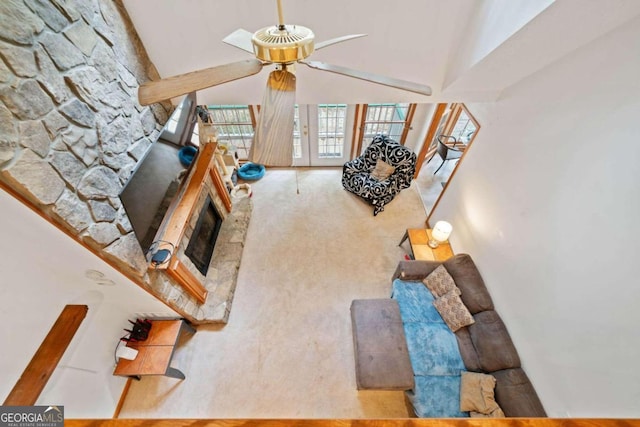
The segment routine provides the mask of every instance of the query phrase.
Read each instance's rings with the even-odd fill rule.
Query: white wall
[[[0,289],[0,320],[3,326],[0,330],[1,353],[0,360],[0,399],[5,399],[66,304],[86,304],[89,308],[87,315],[36,404],[64,404],[66,417],[111,418],[121,394],[126,379],[113,376],[115,346],[124,333],[123,328],[128,326],[127,319],[133,319],[137,313],[152,313],[156,315],[179,317],[173,311],[127,279],[114,269],[6,193],[0,189],[0,275],[2,282]],[[87,269],[100,271],[115,284],[108,286],[100,285],[84,276]]]
[[[453,50],[450,66],[447,71],[445,86],[450,84],[463,73],[481,60],[526,24],[538,14],[556,0],[481,0],[476,2],[476,10],[464,27],[463,36],[459,39],[457,49]]]
[[[448,219],[455,225],[451,243],[457,252],[469,252],[477,263],[522,357],[522,361],[550,416],[595,417],[640,417],[640,373],[636,367],[640,356],[640,309],[640,264],[636,259],[640,251],[640,147],[638,122],[640,114],[640,19],[636,18],[506,90],[498,103],[467,105],[483,127],[432,219]]]

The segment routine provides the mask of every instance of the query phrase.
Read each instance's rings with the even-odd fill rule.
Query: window
[[[345,127],[347,104],[322,104],[318,106],[318,150],[319,158],[342,158],[344,149]]]
[[[166,131],[172,134],[175,134],[177,130],[178,122],[181,116],[184,103],[181,102],[175,109],[168,121],[166,125]]]
[[[358,145],[358,149],[361,153],[368,146],[373,138],[377,134],[384,134],[403,145],[412,120],[416,105],[407,103],[397,104],[388,103],[390,104],[371,104],[365,105],[360,128],[361,130]]]
[[[228,147],[229,151],[237,153],[239,159],[244,160],[248,159],[250,149],[254,134],[254,129],[250,110],[248,105],[212,105],[208,107],[214,125],[218,132],[218,142]]]
[[[477,130],[477,127],[473,120],[470,118],[465,109],[462,109],[460,112],[456,122],[451,133],[457,140],[467,144],[470,142]]]

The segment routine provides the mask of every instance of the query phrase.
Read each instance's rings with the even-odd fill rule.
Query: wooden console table
[[[437,248],[434,249],[428,246],[428,242],[431,237],[431,229],[419,228],[421,229],[407,229],[399,245],[400,247],[408,238],[410,245],[410,257],[415,260],[444,261],[453,256],[454,254],[448,241],[440,244]]]
[[[181,319],[174,320],[151,320],[152,326],[148,338],[144,341],[127,343],[127,346],[138,350],[138,354],[134,360],[120,358],[112,375],[133,377],[139,380],[141,376],[150,375],[163,375],[174,378],[185,379],[184,374],[179,370],[170,366],[176,345],[182,331],[185,330],[192,334],[197,331],[185,321]]]

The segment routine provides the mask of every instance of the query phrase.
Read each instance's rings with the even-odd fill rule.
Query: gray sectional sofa
[[[469,415],[459,411],[460,370],[491,374],[496,378],[495,399],[507,417],[545,417],[546,413],[530,381],[521,366],[518,354],[505,325],[495,310],[491,297],[475,264],[468,254],[458,254],[444,262],[418,261],[401,261],[393,276],[393,298],[398,301],[414,372],[415,386],[406,393],[416,415],[420,417],[456,417]],[[461,291],[460,297],[476,322],[457,330],[454,335],[443,323],[438,313],[433,311],[433,297],[421,281],[442,263]]]

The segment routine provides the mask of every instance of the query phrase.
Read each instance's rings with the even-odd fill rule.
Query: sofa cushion
[[[442,318],[433,305],[434,298],[426,287],[422,283],[413,281],[406,281],[397,279],[392,282],[392,298],[398,302],[403,323],[413,322],[436,323],[444,323]]]
[[[496,371],[491,373],[496,379],[495,397],[498,403],[501,407],[507,417],[547,417],[546,413],[533,386],[524,371],[519,368]]]
[[[463,327],[473,324],[475,321],[473,317],[463,303],[456,291],[452,290],[446,294],[436,299],[433,303],[436,308],[449,328],[454,332]]]
[[[457,254],[443,263],[445,267],[454,280],[456,285],[461,291],[461,299],[472,314],[487,310],[493,310],[494,306],[491,297],[475,264],[468,254]]]
[[[498,314],[492,310],[478,313],[474,315],[475,323],[469,326],[469,333],[474,347],[478,355],[480,365],[483,371],[490,372],[510,368],[520,367],[520,360],[516,349],[504,324]]]
[[[486,374],[471,372],[463,372],[461,374],[460,407],[461,411],[475,412],[493,417],[504,417],[504,414],[495,400],[494,392],[496,380],[493,376]]]
[[[468,327],[463,327],[455,332],[456,337],[463,362],[468,371],[480,372],[482,370],[477,352],[474,347],[469,333]]]
[[[405,393],[413,408],[416,416],[423,418],[445,418],[456,417],[454,418],[468,417],[468,414],[460,411],[459,407],[460,397],[460,374],[448,376],[416,376],[414,389]]]
[[[452,277],[444,266],[440,265],[426,277],[422,281],[436,299],[452,291],[456,292],[457,295],[460,295],[461,291],[456,285]]]

